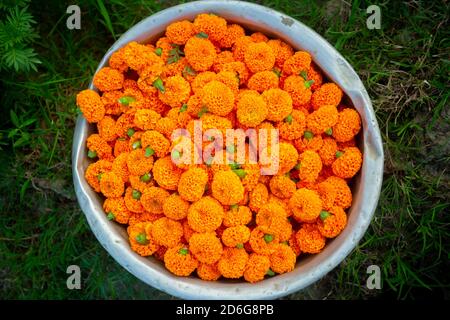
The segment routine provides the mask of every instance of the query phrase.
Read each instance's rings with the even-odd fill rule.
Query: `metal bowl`
[[[192,299],[271,299],[284,296],[309,286],[336,267],[355,247],[366,231],[376,208],[381,188],[383,169],[383,150],[379,129],[369,96],[357,74],[345,59],[325,40],[310,28],[288,16],[268,8],[251,3],[236,1],[215,1],[192,2],[172,7],[157,13],[143,20],[125,33],[108,51],[100,62],[97,70],[107,65],[108,59],[113,52],[131,41],[145,42],[152,41],[163,34],[165,29],[171,22],[183,19],[191,20],[200,13],[211,12],[221,16],[230,21],[241,24],[250,30],[260,31],[270,36],[282,39],[297,49],[307,50],[312,56],[315,63],[319,66],[329,79],[339,85],[345,93],[348,101],[357,109],[362,119],[362,129],[359,140],[360,146],[364,151],[362,169],[352,186],[353,196],[353,204],[348,213],[348,225],[338,237],[328,242],[322,253],[301,258],[292,272],[276,276],[254,284],[227,280],[208,282],[192,277],[177,277],[166,270],[162,263],[153,258],[140,257],[130,249],[125,228],[115,223],[108,221],[102,207],[102,200],[88,184],[84,177],[84,173],[90,162],[86,155],[86,137],[95,130],[82,116],[78,117],[74,134],[72,156],[74,185],[78,200],[92,230],[99,241],[118,263],[142,281],[158,289],[181,298]],[[92,81],[89,88],[94,89]]]

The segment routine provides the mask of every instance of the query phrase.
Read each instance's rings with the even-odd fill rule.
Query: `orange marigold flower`
[[[208,180],[208,174],[204,169],[195,167],[191,167],[181,175],[178,185],[178,192],[182,198],[186,200],[191,202],[200,200],[200,199],[205,191],[205,187]]]
[[[224,65],[224,64],[232,62],[234,62],[234,58],[232,52],[230,51],[223,51],[219,53],[218,53],[215,59],[212,67],[213,71],[217,73],[220,72]]]
[[[233,227],[241,225],[246,225],[251,222],[252,217],[252,213],[249,208],[249,207],[241,205],[232,205],[229,210],[225,212],[223,220],[223,225],[226,227]]]
[[[144,173],[146,174],[140,176],[138,175],[130,175],[129,178],[129,182],[132,188],[142,193],[149,187],[154,185],[154,181],[152,178],[151,173]]]
[[[109,91],[118,90],[122,89],[124,80],[124,75],[119,71],[115,69],[108,67],[103,67],[94,75],[93,79],[93,83],[98,90],[102,91]]]
[[[311,90],[307,83],[301,76],[296,75],[292,75],[287,77],[284,83],[283,89],[289,93],[292,99],[294,107],[300,107],[306,104],[310,101],[312,94]]]
[[[213,14],[209,14],[203,13],[205,14],[200,14],[196,17],[194,21],[194,25],[196,33],[205,33],[211,41],[219,42],[223,38],[224,38],[227,33],[227,21],[221,17]]]
[[[267,90],[262,93],[262,96],[266,103],[268,108],[267,120],[274,121],[281,121],[285,119],[292,111],[293,107],[292,100],[289,94],[285,91],[278,88],[273,88]]]
[[[301,254],[301,251],[297,241],[296,236],[297,232],[295,231],[294,230],[291,234],[291,236],[288,241],[288,243],[292,250],[293,250],[297,257]]]
[[[127,65],[133,70],[138,71],[142,69],[147,65],[157,62],[160,58],[154,53],[152,49],[146,46],[133,41],[129,43],[123,48],[124,52],[124,59]]]
[[[171,219],[176,220],[181,220],[185,218],[186,218],[190,203],[179,196],[177,193],[172,193],[166,200],[163,205],[163,212],[165,216]]]
[[[114,156],[117,157],[122,154],[130,152],[132,150],[129,144],[129,141],[124,138],[119,138],[115,141],[114,146]]]
[[[137,85],[141,91],[147,94],[152,94],[156,88],[154,86],[154,82],[163,74],[164,68],[164,63],[162,59],[157,62],[146,66],[139,71],[139,77],[137,81]]]
[[[246,84],[249,78],[249,71],[245,64],[243,62],[239,61],[235,61],[233,62],[226,63],[221,66],[220,71],[228,71],[236,73],[236,74],[239,79],[239,84],[241,85]]]
[[[189,241],[191,236],[196,233],[190,226],[187,220],[188,219],[184,219],[182,223],[183,227],[183,236],[186,243]]]
[[[332,130],[332,134],[336,141],[341,142],[346,142],[351,141],[356,134],[360,131],[361,127],[361,120],[359,114],[354,109],[346,108],[339,112],[337,123],[333,126]]]
[[[235,204],[239,202],[243,199],[244,195],[244,188],[241,181],[237,175],[232,171],[224,171],[222,170],[215,173],[211,186],[212,192],[213,197],[218,200],[225,205],[231,205]]]
[[[109,66],[123,73],[127,71],[128,70],[128,66],[125,60],[124,51],[123,47],[113,53],[110,58],[109,61]]]
[[[107,141],[102,138],[99,134],[91,134],[87,139],[86,144],[88,149],[94,157],[96,156],[101,159],[110,160],[112,160],[112,148],[108,143]]]
[[[137,128],[145,130],[154,130],[156,126],[157,121],[161,118],[161,115],[154,111],[150,109],[138,109],[135,114],[134,117],[134,123]]]
[[[288,172],[293,168],[294,168],[297,163],[298,157],[298,153],[294,146],[293,146],[289,143],[284,142],[280,142],[279,145],[279,165],[278,174],[282,175]]]
[[[279,82],[278,76],[272,71],[262,71],[254,74],[249,80],[247,85],[249,89],[258,91],[260,93],[267,90],[275,88],[278,88]]]
[[[249,282],[254,283],[263,280],[268,271],[270,267],[270,262],[269,257],[261,254],[251,253],[247,262],[244,273],[244,279]]]
[[[169,153],[170,149],[170,141],[159,132],[154,130],[145,131],[142,135],[141,140],[141,144],[144,151],[147,155],[149,157],[154,154],[158,157],[163,157]]]
[[[137,253],[142,256],[149,256],[155,253],[158,249],[159,245],[155,243],[151,236],[147,231],[151,226],[151,222],[141,222],[129,226],[127,229],[131,249]]]
[[[324,237],[329,238],[333,238],[340,234],[345,227],[347,223],[347,216],[344,210],[341,207],[336,206],[329,208],[329,211],[322,211],[321,216],[320,214],[320,219],[317,219],[317,226],[319,231]]]
[[[117,175],[113,172],[105,172],[99,176],[100,184],[100,190],[106,198],[116,198],[121,196],[124,192],[124,183],[122,179]]]
[[[169,196],[169,192],[161,188],[152,186],[145,189],[140,198],[141,203],[145,210],[153,214],[163,214],[163,205],[165,201]]]
[[[121,224],[127,224],[131,215],[131,213],[127,208],[125,204],[124,198],[120,197],[116,198],[106,198],[103,204],[103,208],[109,220],[113,220]]]
[[[296,186],[295,182],[285,175],[274,175],[270,181],[270,189],[273,194],[278,197],[283,199],[286,198],[290,198],[292,195],[296,190]]]
[[[121,105],[118,101],[123,95],[123,91],[115,90],[117,91],[112,91],[104,92],[101,97],[101,102],[102,102],[105,109],[105,114],[112,115],[119,115],[123,112],[124,106]]]
[[[105,173],[111,171],[112,167],[112,162],[105,160],[98,160],[97,162],[93,163],[90,164],[87,168],[85,173],[85,177],[90,186],[97,192],[100,192],[100,177]]]
[[[249,256],[245,249],[231,248],[225,248],[222,256],[218,263],[218,269],[222,275],[226,278],[237,279],[243,276],[245,269]]]
[[[155,128],[155,130],[159,132],[169,139],[171,136],[174,130],[178,129],[178,125],[176,121],[170,118],[166,117],[161,117],[157,122]]]
[[[338,177],[346,179],[351,178],[356,175],[356,173],[360,170],[362,163],[362,155],[360,151],[357,147],[350,147],[343,150],[342,152],[338,151],[339,155],[337,159],[333,162],[332,167],[333,173]]]
[[[198,265],[198,261],[193,257],[189,250],[186,246],[180,244],[180,245],[176,246],[172,248],[168,249],[164,255],[164,260],[165,266],[169,271],[178,276],[189,276],[196,269]]]
[[[124,198],[127,209],[134,213],[141,213],[145,210],[144,209],[139,199],[140,199],[141,194],[138,190],[134,190],[132,187],[128,187],[125,192],[125,194]]]
[[[172,220],[166,217],[163,217],[153,222],[151,229],[151,233],[152,237],[157,244],[168,247],[168,248],[176,246],[179,244],[183,235],[183,228],[180,222]]]
[[[274,40],[270,40],[266,42],[271,48],[275,55],[275,66],[281,69],[282,69],[285,62],[288,59],[294,55],[294,52],[292,47],[284,42],[278,39]]]
[[[189,98],[191,90],[190,84],[181,76],[178,75],[167,78],[164,83],[164,89],[159,91],[158,96],[162,102],[167,104],[173,108],[178,107],[187,102]]]
[[[208,111],[217,115],[221,116],[225,116],[231,112],[234,106],[234,95],[231,89],[227,86],[221,82],[217,81],[212,81],[205,85],[202,91],[202,103],[204,107]]]
[[[239,93],[239,79],[237,76],[236,72],[228,71],[219,71],[221,72],[217,73],[216,80],[223,83],[224,84],[228,87],[229,87],[235,96]]]
[[[325,245],[325,237],[320,233],[316,224],[312,224],[304,223],[296,235],[296,239],[300,249],[302,252],[309,253],[313,254],[318,253],[322,250]]]
[[[327,105],[331,105],[337,107],[342,99],[343,93],[341,89],[337,85],[333,83],[325,83],[318,89],[313,93],[311,99],[311,103],[312,107],[316,110],[323,106]]]
[[[263,42],[267,42],[269,40],[267,36],[260,32],[255,32],[256,33],[252,33],[250,36],[256,43]]]
[[[290,246],[285,244],[278,244],[275,246],[275,250],[270,256],[270,267],[273,272],[280,274],[292,271],[295,267],[296,260],[297,256]]]
[[[168,37],[160,37],[156,43],[156,46],[155,51],[158,50],[160,54],[160,58],[166,63],[168,62],[168,59],[171,52],[171,50],[175,49]]]
[[[320,156],[314,151],[307,150],[300,154],[299,161],[300,165],[299,172],[299,177],[301,181],[310,182],[315,182],[317,179],[322,168],[322,164]]]
[[[337,195],[337,191],[334,185],[330,183],[331,182],[325,180],[320,183],[316,185],[316,190],[320,197],[322,201],[322,205],[323,209],[328,210],[334,205]]]
[[[103,119],[98,122],[97,125],[98,132],[101,138],[108,142],[113,141],[116,139],[115,121],[112,117],[108,116],[104,116]]]
[[[173,43],[180,45],[185,45],[189,38],[190,38],[196,34],[196,31],[193,23],[187,20],[184,20],[172,23],[166,28],[166,35],[169,40]]]
[[[231,247],[235,247],[241,245],[242,245],[248,241],[250,237],[250,229],[247,227],[243,225],[237,225],[239,226],[230,227],[224,230],[223,234],[222,235],[222,241],[225,246]]]
[[[244,36],[237,39],[236,40],[233,46],[232,50],[235,60],[239,61],[244,62],[245,58],[245,53],[247,50],[249,45],[256,42],[249,36]]]
[[[335,203],[336,207],[337,206],[343,207],[345,209],[350,207],[352,203],[352,194],[350,189],[347,183],[344,179],[334,176],[327,178],[325,181],[329,182],[334,185],[335,188],[337,193]]]
[[[205,233],[199,233],[193,234],[190,238],[189,243],[190,251],[199,262],[203,263],[212,264],[217,262],[222,256],[223,248],[221,241],[217,238],[215,232],[207,232]]]
[[[312,61],[311,56],[308,52],[302,51],[298,51],[292,56],[288,58],[285,62],[283,66],[283,72],[288,75],[298,75],[301,73],[300,72],[309,70]]]
[[[219,270],[218,269],[218,265],[217,263],[213,264],[210,264],[200,263],[197,268],[197,275],[198,275],[200,279],[207,281],[214,281],[218,280],[221,276],[221,274]]]
[[[168,190],[177,190],[179,181],[182,173],[182,170],[177,167],[172,161],[170,156],[163,157],[165,158],[160,158],[154,163],[153,170],[154,179],[158,184],[161,187]]]
[[[147,157],[144,150],[142,149],[137,149],[132,151],[128,154],[127,163],[128,170],[130,174],[139,176],[143,175],[151,170],[153,166],[153,157],[151,156]]]
[[[338,119],[338,112],[336,107],[331,105],[323,106],[317,110],[308,115],[306,119],[307,128],[314,134],[321,134],[325,132],[329,132],[333,126],[337,123]]]
[[[321,72],[317,69],[313,63],[312,63],[308,71],[307,70],[307,75],[308,79],[313,81],[312,85],[311,86],[311,90],[314,91],[321,87],[323,82],[323,78]]]
[[[227,26],[227,29],[224,36],[220,39],[219,44],[220,48],[231,48],[236,41],[240,38],[245,36],[245,31],[240,25],[236,24],[232,24]]]
[[[335,140],[331,138],[327,137],[323,139],[323,144],[321,148],[317,151],[322,161],[323,165],[330,166],[331,166],[334,161],[336,158],[336,153],[338,150],[337,144]]]
[[[105,114],[105,108],[103,103],[99,95],[94,90],[87,89],[78,93],[76,97],[76,103],[78,107],[79,107],[85,118],[89,123],[95,123],[101,121]]]
[[[267,70],[271,70],[275,63],[275,56],[270,46],[263,42],[258,43],[250,43],[245,51],[244,55],[245,63],[250,71],[254,73]]]
[[[289,206],[293,213],[295,219],[301,222],[312,222],[319,216],[322,209],[322,202],[317,192],[305,188],[301,188],[296,191],[293,195],[289,201]]]
[[[116,135],[122,138],[128,137],[128,131],[129,129],[134,127],[134,116],[135,110],[122,114],[116,121],[115,129],[116,131]]]
[[[188,222],[190,226],[194,231],[201,232],[208,232],[216,230],[222,223],[224,212],[223,208],[217,200],[209,196],[206,196],[193,203],[189,208],[187,218]]]
[[[195,71],[207,71],[213,64],[215,60],[217,55],[216,50],[214,46],[209,39],[193,37],[188,40],[184,49],[186,59]]]
[[[237,104],[236,114],[238,121],[243,125],[249,127],[254,127],[258,125],[266,119],[268,112],[268,108],[266,103],[262,96],[258,94],[243,94],[240,98]]]
[[[293,140],[301,138],[304,134],[306,125],[306,120],[305,116],[303,112],[297,110],[293,110],[291,114],[285,117],[283,121],[278,123],[277,126],[281,138],[287,140]]]
[[[304,137],[299,139],[294,140],[294,144],[296,148],[300,153],[309,150],[317,152],[322,148],[323,144],[323,139],[321,135],[314,135],[309,131],[305,131],[304,133]]]
[[[201,93],[196,93],[198,94],[191,95],[187,103],[187,107],[186,112],[193,117],[197,117],[202,114],[201,113],[203,106]]]
[[[217,75],[213,72],[209,71],[205,71],[197,74],[197,75],[194,79],[191,84],[193,93],[196,94],[200,94],[203,90],[204,86],[212,81],[216,80]]]
[[[272,254],[275,250],[275,245],[279,243],[279,239],[277,235],[271,234],[267,226],[256,226],[251,232],[249,241],[252,250],[256,253],[264,255],[268,255]]]

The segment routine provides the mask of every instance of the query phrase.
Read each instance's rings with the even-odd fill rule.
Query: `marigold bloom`
[[[181,175],[178,185],[178,192],[182,198],[186,200],[191,202],[200,200],[200,199],[205,191],[205,187],[208,180],[208,176],[207,172],[203,169],[195,167],[191,167]]]
[[[130,175],[129,178],[129,183],[133,189],[138,191],[142,193],[149,187],[155,185],[154,181],[151,175],[151,173],[144,173],[146,174],[140,176],[138,175]]]
[[[258,43],[250,43],[247,47],[244,54],[245,63],[250,71],[254,73],[267,70],[271,70],[275,63],[275,56],[270,46],[263,42]]]
[[[145,210],[153,214],[159,214],[163,213],[163,205],[166,200],[169,196],[169,192],[161,188],[152,186],[145,189],[140,198],[141,203]]]
[[[129,173],[133,175],[137,175],[139,176],[143,175],[151,170],[153,166],[153,157],[146,157],[145,152],[143,149],[137,149],[128,153],[127,161],[127,165]]]
[[[105,160],[98,160],[97,162],[93,163],[90,164],[87,168],[85,173],[85,177],[90,186],[97,192],[100,192],[100,182],[99,175],[100,177],[105,173],[111,171],[112,167],[112,162]]]
[[[108,198],[104,201],[103,206],[103,208],[106,214],[108,219],[113,220],[121,224],[127,224],[131,215],[131,213],[127,208],[125,204],[124,198],[120,197],[116,198]]]
[[[208,112],[221,116],[225,116],[231,112],[234,106],[234,95],[231,89],[221,82],[214,80],[205,85],[202,91],[202,103]]]
[[[317,69],[316,68],[314,64],[312,63],[308,71],[307,70],[307,75],[308,79],[313,81],[313,83],[311,86],[311,90],[314,91],[318,89],[322,86],[323,80],[323,78],[321,72]]]
[[[296,190],[296,186],[295,182],[285,175],[276,175],[271,178],[270,183],[270,189],[273,194],[278,197],[283,199],[286,198],[290,198]]]
[[[99,134],[102,139],[108,142],[114,141],[117,137],[115,127],[115,121],[112,117],[108,116],[105,116],[104,118],[97,123],[97,127],[98,131]]]
[[[292,56],[288,58],[285,62],[283,66],[283,72],[288,75],[298,75],[301,73],[300,72],[309,70],[312,61],[311,56],[308,52],[302,51],[298,51]]]
[[[309,103],[312,95],[311,89],[310,88],[302,77],[297,75],[291,75],[285,79],[283,89],[290,94],[293,102],[294,107],[300,107]]]
[[[235,60],[242,62],[244,62],[245,58],[245,54],[250,44],[255,43],[253,39],[249,36],[244,36],[237,39],[236,40],[233,46],[232,50]]]
[[[145,131],[142,135],[141,140],[142,149],[145,150],[144,153],[147,152],[147,155],[155,153],[157,157],[163,157],[169,153],[170,149],[170,141],[159,132],[154,130]],[[153,151],[146,151],[151,149]]]
[[[134,213],[140,213],[144,212],[144,209],[139,199],[140,199],[141,192],[135,192],[138,190],[134,190],[132,187],[128,187],[125,191],[125,197],[124,195],[125,204],[128,210]]]
[[[297,150],[301,153],[307,150],[309,150],[317,152],[322,148],[323,144],[323,139],[321,135],[314,135],[309,131],[305,131],[304,136],[303,138],[298,139],[294,140],[294,144]],[[306,134],[307,135],[308,133],[308,137],[305,137]],[[313,137],[312,138],[309,136],[313,135]]]
[[[208,232],[216,230],[222,223],[224,212],[223,208],[217,200],[209,196],[206,196],[193,203],[189,208],[187,218],[188,222],[190,226],[194,231],[201,232]]]
[[[267,90],[271,89],[278,88],[279,82],[278,76],[272,71],[262,71],[254,74],[249,80],[247,84],[247,86],[249,89],[258,91],[260,93]]]
[[[102,138],[99,134],[92,134],[87,138],[86,143],[86,145],[88,150],[95,153],[95,154],[99,159],[112,160],[112,149],[108,142]]]
[[[213,14],[209,14],[203,13],[205,14],[200,14],[195,18],[194,23],[196,33],[200,33],[202,32],[206,34],[211,41],[219,42],[227,33],[227,21],[221,17]]]
[[[256,226],[251,232],[249,241],[252,250],[256,253],[264,255],[268,255],[272,254],[275,250],[275,245],[279,243],[279,239],[277,235],[270,234],[268,227],[264,226]]]
[[[329,238],[333,238],[340,234],[345,227],[347,223],[347,216],[344,210],[341,207],[336,206],[329,208],[329,211],[323,211],[323,214],[321,214],[320,219],[317,219],[317,226],[319,231],[324,237]]]
[[[164,70],[164,63],[162,59],[157,62],[146,66],[139,71],[139,78],[137,81],[137,85],[142,92],[150,95],[154,93],[156,88],[154,86],[154,82],[163,74]]]
[[[196,37],[193,37],[188,40],[184,49],[186,59],[195,71],[206,71],[212,66],[217,55],[216,50],[214,46],[210,40]]]
[[[223,83],[224,84],[229,88],[230,88],[234,95],[236,96],[239,92],[239,86],[240,82],[236,72],[230,71],[220,71],[216,76],[216,80]]]
[[[173,43],[180,45],[184,45],[188,40],[190,38],[196,34],[196,31],[193,23],[187,20],[182,20],[184,21],[180,21],[172,23],[166,28],[166,37]]]
[[[231,206],[229,210],[225,212],[223,220],[223,225],[226,227],[233,227],[241,225],[246,225],[251,222],[252,217],[252,213],[249,208],[249,207],[241,205],[233,205],[235,206]]]
[[[322,201],[322,205],[323,209],[328,210],[332,207],[333,207],[337,196],[337,191],[334,185],[330,183],[331,182],[325,180],[320,183],[316,185],[316,190],[320,197]]]
[[[132,111],[134,112],[123,113],[116,121],[115,129],[116,133],[116,135],[122,138],[128,137],[127,133],[129,129],[133,129],[134,125],[134,116],[135,110]]]
[[[323,139],[323,144],[321,148],[317,151],[322,161],[323,165],[330,166],[332,165],[336,158],[336,153],[338,150],[337,144],[335,140],[331,138],[327,137]]]
[[[337,107],[342,99],[343,93],[341,89],[337,85],[333,83],[325,83],[318,89],[314,92],[311,98],[311,104],[315,111],[316,110],[323,106],[327,105],[331,105]]]
[[[190,226],[187,220],[188,219],[184,219],[182,223],[183,227],[183,233],[184,243],[188,243],[188,240],[189,242],[191,236],[196,233]]]
[[[160,58],[154,53],[152,49],[146,46],[133,41],[129,43],[123,48],[124,52],[124,59],[127,65],[133,70],[138,71],[142,69],[147,65],[154,63],[152,62],[157,62]]]
[[[250,237],[250,229],[247,227],[243,225],[237,225],[239,226],[230,227],[224,230],[224,231],[222,235],[222,242],[223,242],[225,246],[231,247],[235,247],[238,245],[242,245],[248,241]]]
[[[178,129],[178,125],[176,121],[170,118],[166,117],[161,117],[157,122],[155,128],[155,130],[159,132],[169,139],[171,136],[174,130]]]
[[[290,246],[285,244],[275,244],[275,250],[270,256],[270,269],[274,272],[280,274],[292,271],[295,267],[296,260],[297,256]]]
[[[243,94],[240,98],[237,104],[236,114],[239,122],[243,125],[249,127],[254,127],[258,125],[266,119],[268,112],[268,108],[266,103],[264,99],[258,94]]]
[[[189,276],[196,269],[198,265],[198,261],[192,256],[188,248],[183,245],[178,245],[167,250],[164,256],[164,262],[165,266],[169,271],[178,276]]]
[[[128,69],[128,65],[126,63],[124,55],[124,51],[123,47],[112,54],[109,60],[109,66],[123,73],[124,71],[125,73]]]
[[[190,238],[189,242],[189,246],[190,250],[194,256],[199,262],[203,263],[212,264],[217,262],[222,256],[223,248],[221,241],[217,238],[214,232],[207,232],[205,233],[199,233],[193,234]]]
[[[325,245],[325,238],[320,232],[316,224],[312,224],[304,223],[296,235],[296,239],[301,252],[315,254],[313,253],[318,253],[322,250]]]
[[[172,161],[170,156],[163,157],[165,158],[160,158],[154,163],[153,170],[154,179],[158,184],[161,187],[168,190],[177,190],[179,181],[182,173],[182,170],[177,167]]]
[[[115,69],[108,67],[104,67],[95,74],[93,78],[93,83],[97,89],[103,92],[108,91],[118,90],[122,89],[124,80],[124,75],[119,71]]]
[[[314,151],[307,150],[300,154],[299,161],[300,165],[299,172],[299,177],[301,181],[310,182],[315,182],[317,179],[322,168],[322,164],[320,156]]]
[[[246,84],[249,78],[249,71],[245,64],[243,62],[239,61],[235,61],[233,62],[225,63],[220,67],[220,71],[227,71],[236,73],[237,76],[239,80],[239,84],[241,85]]]
[[[338,119],[338,112],[336,107],[331,105],[327,106],[323,106],[317,110],[308,115],[306,120],[307,124],[307,128],[314,134],[321,134],[329,130],[337,123]]]
[[[335,188],[337,193],[335,203],[336,206],[339,206],[345,209],[350,207],[352,203],[352,194],[350,189],[347,183],[344,179],[334,176],[332,176],[324,180],[334,185]]]
[[[181,220],[185,218],[186,218],[190,203],[180,197],[177,193],[172,193],[166,200],[163,205],[163,212],[165,216],[171,219],[176,220]]]
[[[189,82],[185,80],[182,76],[177,75],[167,78],[164,82],[164,90],[162,91],[160,90],[158,94],[159,99],[173,108],[179,107],[184,103],[188,101],[190,95],[191,89]]]
[[[137,253],[142,256],[149,256],[153,254],[158,250],[159,246],[154,241],[151,237],[146,230],[148,230],[151,226],[151,222],[140,222],[128,227],[127,230],[129,236],[129,240],[131,249]]]
[[[336,141],[341,142],[346,142],[351,141],[356,134],[360,131],[361,127],[361,122],[359,114],[354,109],[346,108],[339,112],[337,123],[333,126],[332,130],[332,134]]]
[[[244,195],[244,188],[240,179],[234,172],[230,171],[224,171],[222,170],[215,173],[211,186],[212,192],[213,197],[218,200],[225,205],[231,205],[235,204],[239,202],[243,199]]]
[[[284,121],[278,123],[277,128],[279,130],[279,134],[281,138],[287,140],[291,140],[300,139],[304,135],[306,124],[306,120],[305,116],[303,112],[297,110],[293,110],[291,114],[284,118]]]
[[[293,213],[295,219],[301,222],[312,222],[319,216],[322,209],[322,202],[317,192],[305,188],[301,188],[296,191],[293,195],[289,201],[289,206]]]
[[[244,279],[249,282],[254,283],[263,280],[268,271],[270,267],[270,262],[269,257],[261,254],[251,253],[247,262],[244,273]]]
[[[355,147],[350,147],[343,150],[341,155],[333,162],[332,167],[333,173],[338,177],[346,179],[351,178],[356,175],[356,173],[360,170],[362,163],[362,155],[359,149]]]
[[[298,153],[294,146],[288,143],[284,142],[280,142],[279,145],[279,165],[278,174],[284,174],[290,171],[297,163],[298,157]]]
[[[137,110],[134,116],[134,124],[137,128],[145,130],[154,130],[156,126],[157,121],[161,118],[161,115],[154,111],[150,109],[140,109],[138,110]]]
[[[285,119],[292,111],[293,107],[292,100],[289,94],[285,91],[278,88],[273,88],[267,90],[263,92],[261,96],[265,101],[267,105],[268,109],[267,120],[274,121],[281,121]]]
[[[220,48],[231,48],[236,41],[240,38],[245,36],[245,32],[243,28],[240,25],[236,24],[232,24],[227,26],[227,29],[224,36],[220,39],[219,44]]]
[[[94,90],[87,89],[78,93],[76,97],[76,104],[80,109],[86,119],[90,123],[96,123],[100,121],[104,117],[105,113],[105,108],[103,103],[99,95]]]
[[[287,216],[287,214],[283,207],[278,204],[274,202],[269,202],[267,203],[261,207],[256,216],[256,224],[259,226],[265,226],[269,228],[270,230],[270,228],[273,223],[277,223],[280,219],[285,219]]]
[[[100,180],[100,190],[106,198],[116,198],[121,196],[124,192],[124,183],[122,179],[117,175],[113,172],[106,172],[102,174],[97,178]]]
[[[153,222],[152,228],[151,229],[151,233],[152,237],[157,244],[168,247],[168,248],[176,246],[179,244],[183,235],[183,228],[180,222],[172,220],[166,217],[163,217]]]
[[[225,248],[222,256],[218,263],[218,269],[222,275],[226,278],[237,279],[243,276],[245,269],[249,256],[245,249],[231,248]]]
[[[160,58],[165,62],[163,63],[168,63],[168,60],[172,50],[175,49],[176,51],[176,49],[171,42],[168,37],[160,37],[156,43],[156,48],[154,49],[160,51]]]
[[[267,42],[269,40],[267,36],[260,32],[255,32],[250,35],[250,36],[256,43],[263,42]]]
[[[197,275],[198,275],[200,279],[207,281],[214,281],[218,280],[221,276],[221,274],[219,270],[218,269],[218,265],[217,263],[211,264],[200,263],[197,268]]]
[[[292,47],[284,42],[278,39],[273,39],[275,40],[271,40],[267,41],[267,43],[271,48],[275,55],[275,66],[281,69],[282,69],[284,64],[286,60],[293,56],[294,52]]]

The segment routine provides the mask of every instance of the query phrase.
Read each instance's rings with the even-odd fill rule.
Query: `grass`
[[[286,13],[315,29],[340,51],[361,77],[372,99],[382,134],[386,159],[382,193],[374,219],[365,236],[354,251],[333,271],[308,289],[291,295],[288,299],[310,298],[323,299],[393,298],[398,299],[449,298],[450,224],[450,178],[448,170],[450,159],[450,122],[448,73],[450,40],[448,28],[449,7],[445,1],[378,2],[382,15],[382,30],[369,30],[365,27],[367,1],[303,1],[274,0],[257,2]],[[74,123],[77,113],[73,98],[76,92],[87,86],[100,59],[116,38],[141,19],[178,1],[118,1],[86,0],[77,2],[82,11],[81,30],[67,30],[65,23],[66,5],[56,0],[30,4],[41,40],[34,46],[42,63],[37,72],[23,75],[2,71],[1,75],[0,162],[0,297],[24,299],[105,299],[112,298],[135,299],[158,299],[171,297],[145,285],[117,264],[100,245],[90,230],[74,196],[71,173],[71,148]],[[73,264],[80,265],[82,272],[82,290],[67,290],[66,285],[66,267]],[[382,274],[382,290],[366,289],[366,267],[373,264],[380,266]]]

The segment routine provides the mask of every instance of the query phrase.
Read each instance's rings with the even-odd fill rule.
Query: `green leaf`
[[[323,222],[324,221],[330,216],[330,213],[326,211],[324,211],[324,210],[320,212],[320,218]]]
[[[201,38],[207,39],[208,38],[208,34],[204,33],[205,32],[201,32],[197,34],[196,37]]]
[[[156,48],[154,52],[155,52],[156,55],[161,56],[163,52],[163,49],[159,47],[157,48]]]
[[[19,128],[20,127],[19,120],[16,113],[11,109],[10,112],[10,117],[12,122],[15,126]]]
[[[145,157],[147,157],[147,158],[155,154],[155,152],[152,148],[148,147],[145,150]]]
[[[304,70],[303,70],[299,72],[299,74],[305,81],[308,80],[307,72]]]
[[[104,23],[105,25],[112,35],[115,40],[116,38],[115,34],[111,20],[109,14],[102,0],[97,0],[98,7],[101,14],[104,20]]]
[[[238,177],[242,179],[245,178],[245,177],[247,174],[245,170],[243,169],[234,169],[236,170],[232,170],[237,176],[238,174]]]
[[[276,274],[270,269],[269,269],[266,274],[266,275],[270,276],[274,276]]]
[[[344,153],[341,151],[337,151],[335,155],[336,157],[337,158],[341,157]]]
[[[158,77],[153,83],[153,86],[157,89],[162,93],[165,93],[165,89],[162,79]]]
[[[188,106],[187,104],[183,104],[179,111],[181,114],[181,112],[185,112],[187,110]]]
[[[291,124],[292,124],[293,118],[293,117],[290,113],[284,120],[286,123]]]
[[[314,136],[314,134],[310,131],[305,131],[304,134],[304,138],[308,139],[306,140],[311,140]]]
[[[305,84],[305,88],[310,88],[314,82],[314,80],[307,80],[309,81],[305,81],[304,86]]]
[[[23,202],[26,190],[28,189],[30,182],[30,180],[26,180],[22,186],[21,187],[19,196],[20,202],[21,203]]]
[[[177,252],[182,255],[187,255],[189,252],[190,251],[186,248],[182,248]]]

